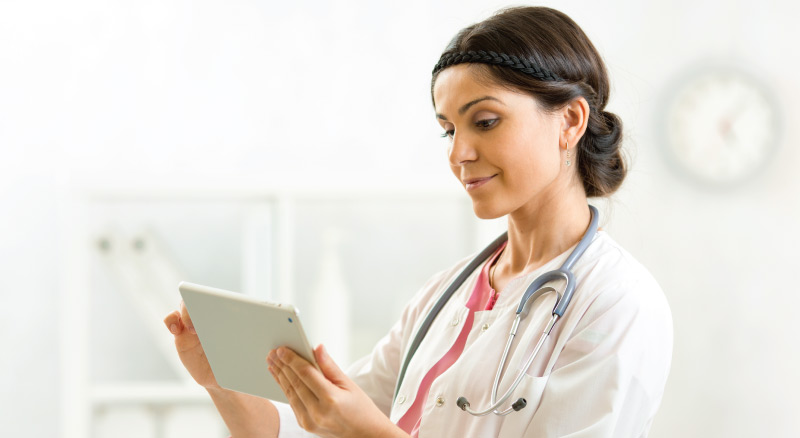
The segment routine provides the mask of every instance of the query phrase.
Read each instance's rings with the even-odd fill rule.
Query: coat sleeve
[[[655,281],[613,285],[600,292],[575,326],[554,364],[546,383],[539,406],[525,432],[525,437],[616,437],[625,438],[646,436],[661,400],[671,361],[673,332],[670,310],[662,292]]]

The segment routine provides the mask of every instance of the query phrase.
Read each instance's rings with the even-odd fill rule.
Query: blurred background
[[[161,319],[180,302],[176,282],[187,280],[269,299],[294,301],[310,320],[337,313],[328,332],[309,322],[311,343],[325,343],[343,365],[366,353],[398,317],[404,303],[430,276],[486,244],[503,229],[503,221],[478,221],[446,162],[446,144],[435,121],[429,95],[430,70],[453,33],[509,4],[498,1],[190,1],[2,0],[0,4],[0,429],[5,437],[220,437],[227,433],[206,396],[183,371]],[[623,188],[609,201],[600,202],[602,225],[655,275],[670,302],[676,328],[672,371],[651,437],[793,437],[799,434],[800,347],[796,335],[798,233],[791,231],[800,221],[800,152],[789,128],[798,120],[798,3],[778,0],[758,2],[581,0],[537,3],[563,10],[583,28],[606,61],[613,84],[608,110],[622,117],[631,170]],[[334,303],[347,303],[339,312],[325,312]]]

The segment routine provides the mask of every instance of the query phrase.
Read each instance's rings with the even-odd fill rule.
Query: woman
[[[548,292],[532,303],[511,348],[499,383],[498,398],[519,374],[522,379],[501,411],[522,397],[526,406],[507,415],[472,416],[461,409],[482,410],[491,405],[492,384],[521,295],[534,278],[561,265],[588,230],[592,216],[586,198],[608,196],[619,187],[627,172],[620,152],[621,121],[604,110],[610,93],[604,62],[581,29],[563,13],[544,7],[510,8],[461,31],[447,47],[433,72],[432,95],[436,117],[447,138],[450,169],[467,190],[478,218],[508,217],[508,240],[473,271],[439,312],[396,388],[407,350],[429,310],[472,258],[434,276],[407,305],[401,318],[370,354],[342,373],[320,345],[315,351],[322,373],[284,347],[268,355],[268,366],[288,397],[291,407],[222,389],[216,383],[183,306],[166,318],[183,363],[198,382],[206,388],[234,436],[304,436],[297,425],[319,436],[408,437],[646,437],[661,399],[671,360],[672,322],[666,299],[651,275],[603,231],[589,236],[591,243],[572,268],[577,285],[569,308],[553,329],[529,367],[523,365],[551,317],[557,294]],[[457,402],[463,396],[470,406]]]

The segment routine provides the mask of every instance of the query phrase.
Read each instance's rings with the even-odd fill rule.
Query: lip
[[[476,178],[471,178],[463,180],[465,187],[467,191],[474,190],[484,185],[496,176],[496,174],[488,177]]]

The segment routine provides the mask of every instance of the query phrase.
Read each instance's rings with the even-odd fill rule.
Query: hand
[[[216,389],[220,388],[214,376],[193,325],[190,317],[183,301],[181,301],[180,310],[176,310],[172,312],[165,317],[164,322],[167,327],[174,336],[177,351],[182,362],[185,367],[198,384],[208,389]]]
[[[301,427],[310,432],[323,437],[409,437],[406,433],[391,422],[362,390],[340,370],[327,353],[321,344],[313,352],[322,372],[288,348],[282,347],[272,351],[267,357],[270,371],[285,393]]]

